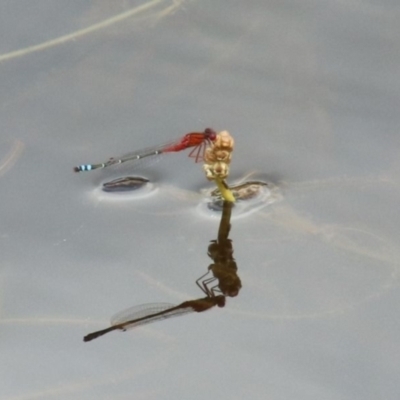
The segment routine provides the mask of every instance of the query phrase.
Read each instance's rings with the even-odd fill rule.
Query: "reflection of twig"
[[[50,48],[78,38],[110,26],[121,21],[148,10],[166,1],[164,0],[152,0],[139,6],[133,8],[127,11],[83,29],[74,32],[45,42],[37,45],[35,45],[1,55],[0,56],[0,62],[8,60],[25,55]],[[166,9],[168,10],[173,6],[170,6]]]
[[[204,288],[211,292],[219,292],[226,296],[233,297],[237,296],[242,286],[241,281],[237,273],[237,265],[233,257],[233,249],[232,242],[229,238],[231,212],[233,204],[231,202],[225,201],[223,205],[223,211],[220,223],[217,240],[212,240],[208,248],[208,255],[215,262],[208,267],[208,271],[195,282],[204,292]],[[210,278],[205,278],[210,272],[213,274]],[[215,284],[216,280],[219,283]],[[210,285],[215,285],[210,287]]]
[[[24,147],[24,143],[17,139],[10,151],[0,163],[0,176],[4,175],[15,163],[17,160],[21,155]]]
[[[230,220],[231,218],[232,206],[233,206],[231,202],[224,202],[220,224],[218,232],[218,243],[222,243],[229,240],[228,238],[231,226]]]

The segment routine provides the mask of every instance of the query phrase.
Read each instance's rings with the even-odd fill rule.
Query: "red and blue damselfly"
[[[105,168],[113,165],[120,164],[131,161],[137,161],[147,157],[160,155],[164,153],[179,152],[192,147],[189,157],[194,158],[196,163],[203,161],[206,147],[216,140],[217,134],[212,128],[208,128],[203,132],[193,132],[185,134],[184,136],[174,140],[165,143],[150,147],[127,154],[118,158],[111,158],[107,161],[103,163],[93,164],[84,164],[74,167],[74,172],[82,172]]]

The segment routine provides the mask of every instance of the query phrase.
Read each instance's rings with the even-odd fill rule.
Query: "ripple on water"
[[[148,179],[140,177],[132,177],[128,176],[126,177],[118,178],[108,182],[104,183],[103,184],[102,190],[106,192],[111,193],[129,192],[138,190],[144,188],[149,181]]]
[[[281,195],[277,186],[272,184],[261,181],[252,180],[236,184],[231,185],[230,188],[236,200],[236,201],[232,210],[232,218],[240,218],[245,217],[281,199]],[[219,218],[222,211],[223,201],[220,193],[218,189],[212,190],[205,190],[204,193],[205,196],[198,206],[198,210],[204,215]]]
[[[142,199],[152,195],[158,191],[158,186],[146,179],[147,178],[127,176],[103,183],[94,189],[93,194],[96,198],[101,198],[101,200],[120,201],[129,201],[137,199]]]

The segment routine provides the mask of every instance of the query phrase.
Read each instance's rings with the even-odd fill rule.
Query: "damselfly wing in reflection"
[[[146,304],[130,308],[115,315],[111,320],[111,327],[91,333],[84,337],[84,341],[87,342],[92,340],[114,330],[119,330],[124,331],[153,322],[178,316],[194,312],[200,313],[206,311],[215,306],[221,307],[225,307],[225,297],[221,295],[215,296],[214,295],[210,296],[207,295],[206,297],[194,300],[186,301],[178,305],[175,305],[167,303],[162,303]]]
[[[174,140],[165,143],[150,147],[127,154],[118,158],[111,158],[106,162],[95,164],[84,164],[74,167],[75,172],[91,171],[93,170],[105,168],[113,165],[120,164],[130,161],[137,161],[147,157],[160,155],[160,154],[172,152],[179,152],[189,148],[193,148],[188,156],[194,158],[197,163],[203,160],[206,147],[216,139],[217,135],[213,129],[208,128],[203,132],[193,132],[185,134],[184,136]]]

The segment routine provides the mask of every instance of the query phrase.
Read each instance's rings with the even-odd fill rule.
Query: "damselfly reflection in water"
[[[178,305],[167,303],[150,303],[132,307],[115,315],[111,319],[111,327],[93,332],[84,337],[85,342],[90,341],[98,337],[115,330],[119,330],[124,331],[150,323],[194,312],[200,313],[208,310],[215,306],[221,307],[225,306],[225,295],[216,295],[214,288],[209,289],[206,282],[202,283],[198,281],[195,282],[206,295],[206,297],[198,299],[186,301]]]
[[[186,301],[178,305],[166,303],[153,303],[136,306],[128,309],[117,314],[111,318],[111,326],[101,330],[90,333],[83,338],[86,343],[107,333],[117,330],[124,331],[150,323],[195,312],[200,313],[208,310],[216,306],[221,307],[225,307],[226,296],[233,297],[237,295],[241,287],[241,283],[240,279],[237,275],[237,266],[232,256],[233,252],[232,243],[228,237],[231,226],[230,221],[232,204],[228,202],[224,202],[223,212],[221,218],[217,240],[213,240],[208,249],[209,256],[213,259],[214,263],[209,266],[208,271],[204,276],[196,280],[196,284],[206,296],[202,298]],[[214,274],[212,278],[203,279],[210,271]],[[218,281],[218,283],[211,287],[208,287]]]
[[[133,307],[115,315],[111,320],[111,327],[88,334],[84,337],[84,341],[87,342],[112,331],[117,330],[124,331],[153,322],[178,316],[194,312],[204,312],[215,306],[221,307],[225,307],[225,296],[221,295],[216,296],[212,295],[199,299],[186,301],[178,305],[168,304],[170,303],[151,303]]]
[[[79,172],[90,171],[98,169],[102,169],[113,165],[120,164],[131,161],[138,161],[144,158],[160,155],[164,153],[179,152],[192,147],[189,157],[194,158],[196,163],[203,160],[204,154],[206,147],[216,139],[217,135],[213,129],[208,128],[203,132],[193,132],[185,134],[184,136],[168,142],[143,149],[127,154],[117,158],[111,158],[106,162],[94,164],[84,164],[74,167],[74,172]]]

